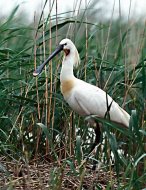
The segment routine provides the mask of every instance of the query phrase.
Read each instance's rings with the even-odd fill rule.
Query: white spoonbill
[[[61,91],[65,100],[73,110],[82,116],[86,116],[95,115],[100,118],[104,118],[108,111],[109,117],[110,115],[110,120],[123,126],[128,127],[130,118],[130,115],[124,110],[108,95],[101,89],[96,86],[90,84],[75,77],[73,71],[73,66],[79,63],[80,61],[79,54],[73,42],[69,39],[63,39],[59,44],[59,45],[53,53],[49,56],[47,60],[34,71],[33,74],[35,76],[39,75],[42,71],[45,65],[57,54],[61,51],[63,50],[64,52],[64,57],[62,63],[62,67],[60,77],[61,87]],[[100,130],[95,130],[96,134],[96,139],[99,131],[100,133]],[[94,120],[90,121],[93,125]],[[96,141],[98,141],[97,138]]]

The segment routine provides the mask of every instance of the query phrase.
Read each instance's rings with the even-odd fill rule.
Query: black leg
[[[89,154],[93,151],[96,146],[97,145],[98,145],[100,141],[101,135],[100,127],[98,122],[96,122],[96,127],[94,128],[95,136],[96,134],[95,140],[91,147]]]

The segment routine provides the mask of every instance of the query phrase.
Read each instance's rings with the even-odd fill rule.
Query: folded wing
[[[81,115],[96,115],[100,118],[105,118],[106,115],[109,114],[109,117],[111,121],[121,124],[127,127],[129,126],[130,115],[124,110],[108,95],[104,91],[99,88],[89,84],[83,81],[81,81],[82,85],[82,91],[80,88],[81,85],[75,87],[73,93],[73,101],[75,102],[68,102],[72,109],[79,113]]]

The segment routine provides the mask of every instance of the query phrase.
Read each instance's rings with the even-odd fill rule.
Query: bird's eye
[[[68,43],[63,44],[66,46],[67,44]]]

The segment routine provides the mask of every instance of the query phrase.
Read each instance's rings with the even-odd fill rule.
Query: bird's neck
[[[62,64],[62,66],[60,76],[60,80],[61,82],[74,79],[75,77],[73,71],[73,67],[74,63],[72,59],[69,58],[69,56],[65,57],[64,58]]]

